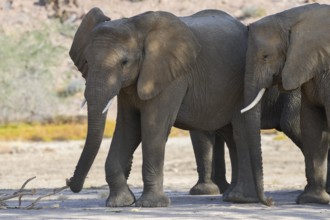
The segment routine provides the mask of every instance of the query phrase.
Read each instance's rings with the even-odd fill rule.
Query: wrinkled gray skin
[[[299,88],[301,89],[301,123],[302,143],[306,169],[307,185],[302,194],[297,198],[296,203],[315,203],[328,204],[330,200],[329,194],[326,193],[327,157],[329,145],[330,103],[330,15],[330,5],[324,5],[314,4],[295,8],[264,18],[250,25],[249,31],[244,93],[245,105],[248,105],[262,88],[268,89],[274,84],[278,84],[281,89],[290,91]],[[258,133],[261,128],[254,123],[260,119],[260,104],[244,114],[246,115],[250,144],[255,147],[254,151],[261,151],[259,138],[251,136]],[[260,170],[261,162],[257,161],[253,169]],[[257,175],[257,179],[263,175]]]
[[[236,185],[253,187],[253,173],[246,172],[250,164],[249,158],[250,148],[245,142],[246,138],[244,124],[244,117],[239,111],[243,104],[243,89],[245,58],[247,42],[247,31],[245,26],[224,12],[213,10],[202,11],[191,16],[179,18],[167,12],[149,12],[129,18],[111,21],[99,9],[94,8],[86,15],[76,33],[70,52],[71,58],[86,79],[85,97],[87,101],[88,113],[88,131],[85,145],[73,176],[69,179],[68,184],[73,192],[78,192],[82,189],[84,181],[98,151],[103,135],[106,115],[102,113],[109,100],[118,94],[118,111],[116,127],[105,166],[106,180],[111,191],[106,203],[110,207],[131,205],[151,207],[169,205],[170,201],[163,191],[163,171],[165,144],[172,125],[185,129],[195,129],[221,132],[229,146],[236,144],[240,166]],[[142,141],[143,166],[142,171],[144,186],[142,195],[137,201],[127,184],[133,153]],[[235,202],[254,202],[250,198],[254,191],[244,192],[244,186],[239,195],[234,191],[233,197],[229,192],[229,200]],[[260,201],[267,203],[265,196],[259,194]]]
[[[215,132],[192,130],[190,134],[194,149],[196,159],[198,176],[198,180],[195,186],[190,189],[190,194],[195,195],[204,195],[224,193],[229,186],[229,184],[226,179],[226,171],[224,153],[224,141],[220,133],[217,136]],[[281,95],[276,86],[268,90],[262,99],[261,120],[261,129],[275,129],[279,131],[283,131],[301,150],[300,116],[301,97],[300,90],[296,90],[289,93],[282,93]],[[228,148],[230,154],[235,153],[235,149]],[[235,158],[231,154],[230,158]]]

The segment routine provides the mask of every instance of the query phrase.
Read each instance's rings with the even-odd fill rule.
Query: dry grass
[[[12,124],[8,125],[0,126],[0,141],[11,141],[15,140],[26,141],[39,141],[72,140],[77,140],[84,139],[86,135],[87,129],[87,123],[77,123],[55,124],[44,124],[37,123],[33,124]],[[115,123],[114,121],[108,121],[105,136],[109,138],[109,133],[112,134],[114,129]]]
[[[17,140],[22,141],[47,141],[76,140],[80,140],[85,139],[87,130],[87,123],[79,122],[70,122],[68,123],[60,123],[42,124],[38,123],[30,124],[23,123],[19,124],[14,124],[4,125],[0,126],[0,141],[13,141]],[[112,137],[115,127],[115,121],[107,120],[106,127],[104,137],[108,138]],[[173,127],[170,136],[183,136],[188,135],[188,132]]]

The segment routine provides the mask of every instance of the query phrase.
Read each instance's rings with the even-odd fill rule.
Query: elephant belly
[[[240,99],[242,98],[243,88],[241,76],[239,73],[224,72],[220,72],[221,74],[215,71],[208,71],[209,75],[205,74],[199,74],[205,78],[199,78],[198,83],[195,81],[191,82],[188,88],[186,96],[184,98],[178,113],[176,121],[174,125],[184,129],[195,129],[213,131],[223,127],[231,123],[234,112],[239,110],[237,107]]]
[[[231,122],[232,116],[233,115],[234,107],[231,105],[224,106],[223,103],[212,103],[214,104],[209,106],[205,105],[198,106],[182,105],[178,113],[174,126],[182,129],[191,130],[196,129],[200,130],[213,131],[223,127]]]

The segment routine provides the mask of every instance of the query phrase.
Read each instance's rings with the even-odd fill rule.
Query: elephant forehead
[[[154,41],[150,41],[147,46],[148,50],[148,51],[153,52],[159,52],[159,51],[161,47],[160,42],[156,41],[152,40]],[[164,44],[166,43],[161,43]]]

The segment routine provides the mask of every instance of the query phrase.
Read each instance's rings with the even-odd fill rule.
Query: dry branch
[[[69,187],[67,186],[63,186],[63,187],[56,189],[53,190],[53,192],[45,195],[43,195],[39,197],[33,202],[29,205],[24,208],[26,209],[31,209],[35,208],[35,205],[42,199],[46,197],[54,195],[62,191],[67,188]]]
[[[37,191],[34,189],[30,190],[26,190],[24,189],[27,184],[32,180],[36,178],[37,177],[32,177],[25,181],[19,190],[10,195],[0,195],[0,209],[34,209],[37,203],[42,199],[46,197],[54,195],[62,191],[67,188],[68,188],[68,186],[64,186],[60,188],[54,189],[53,192],[45,195],[40,196],[36,199],[30,204],[24,207],[21,206],[21,201],[23,196],[30,195],[35,195]],[[11,207],[7,205],[4,201],[14,198],[15,198],[18,197],[19,203],[20,204],[16,207]]]

